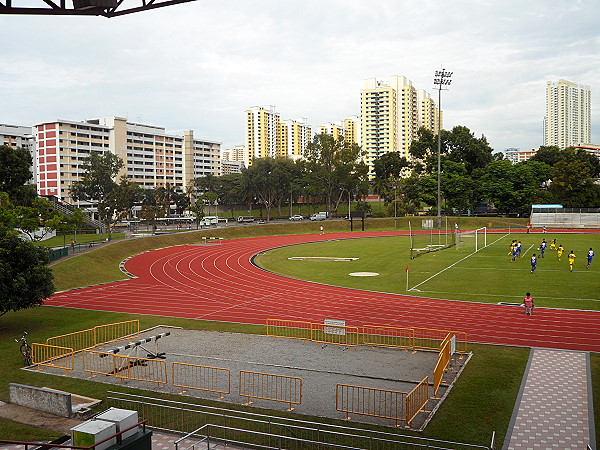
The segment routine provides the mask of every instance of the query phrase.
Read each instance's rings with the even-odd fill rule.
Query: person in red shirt
[[[523,301],[523,303],[525,307],[525,315],[533,315],[534,302],[529,292],[527,292],[525,297]]]

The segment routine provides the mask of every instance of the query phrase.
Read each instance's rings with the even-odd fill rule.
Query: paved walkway
[[[591,384],[589,353],[533,348],[531,352],[504,444],[503,450],[545,449],[586,449],[588,444],[595,449],[595,439]]]

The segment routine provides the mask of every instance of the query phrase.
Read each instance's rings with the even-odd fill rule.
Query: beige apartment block
[[[370,168],[370,176],[373,177],[373,161],[377,158],[388,152],[394,151],[405,157],[409,158],[409,149],[412,141],[416,139],[418,130],[422,125],[436,133],[442,126],[440,115],[435,103],[427,92],[415,88],[410,80],[403,76],[393,76],[387,81],[382,81],[372,78],[365,80],[361,95],[361,139],[365,162]]]

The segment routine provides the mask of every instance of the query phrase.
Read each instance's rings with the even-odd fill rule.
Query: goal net
[[[446,230],[433,230],[433,221],[429,220],[429,221],[424,220],[422,224],[422,230],[413,230],[411,222],[409,222],[410,248],[410,258],[413,259],[424,254],[448,248],[455,245],[455,233],[448,233],[448,226],[446,221]]]
[[[456,250],[464,253],[473,253],[478,251],[487,246],[487,227],[483,227],[475,230],[456,232]]]

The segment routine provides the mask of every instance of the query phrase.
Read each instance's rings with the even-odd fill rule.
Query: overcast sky
[[[110,19],[100,17],[0,16],[3,42],[0,58],[0,88],[2,104],[0,123],[28,126],[40,121],[58,119],[76,120],[114,115],[175,130],[194,129],[195,136],[222,142],[224,148],[244,143],[245,110],[251,106],[274,105],[283,119],[307,118],[314,131],[322,123],[360,114],[360,91],[366,78],[386,79],[392,75],[405,75],[417,89],[426,89],[437,100],[433,84],[434,71],[442,67],[454,73],[450,90],[441,92],[445,128],[466,125],[477,136],[485,135],[496,152],[511,147],[527,149],[541,146],[546,81],[564,79],[592,87],[592,143],[600,144],[600,67],[600,2],[596,0],[467,0],[446,1],[438,0],[307,0],[294,2],[277,0],[200,0]],[[41,0],[13,1],[13,5],[42,6]],[[125,0],[126,5],[139,6],[141,0]]]

